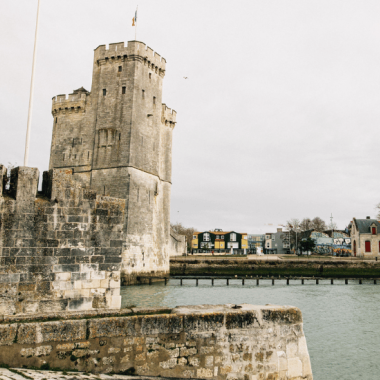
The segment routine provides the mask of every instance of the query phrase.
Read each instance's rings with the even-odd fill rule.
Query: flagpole
[[[33,56],[32,71],[30,91],[29,106],[28,115],[27,128],[25,148],[24,162],[24,166],[28,165],[29,148],[30,136],[30,132],[32,116],[34,85],[35,70],[36,56],[37,44],[38,30],[39,18],[40,4],[40,0],[38,0],[37,12],[36,25],[35,34],[34,49]]]
[[[137,6],[136,10],[135,23],[135,41],[137,41],[137,19],[138,5]]]

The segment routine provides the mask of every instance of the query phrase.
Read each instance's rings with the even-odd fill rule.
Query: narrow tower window
[[[122,88],[122,94],[125,94],[126,92],[126,88],[124,85]]]
[[[149,73],[149,79],[151,79],[151,73]]]
[[[57,123],[58,118],[56,116],[55,122]]]
[[[153,103],[155,106],[156,102],[156,97],[153,97]]]
[[[119,66],[118,68],[118,72],[122,72],[122,66]]]
[[[103,89],[103,96],[106,96],[106,91],[107,93],[106,89]]]
[[[144,100],[145,96],[145,90],[142,90],[142,97]]]

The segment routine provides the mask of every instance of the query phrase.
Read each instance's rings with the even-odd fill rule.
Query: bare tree
[[[326,230],[327,228],[326,224],[321,218],[317,217],[315,217],[312,221],[312,227],[315,231],[322,232]]]
[[[293,218],[288,221],[287,221],[286,225],[290,230],[294,230],[295,231],[300,232],[300,223],[299,219]]]
[[[337,230],[338,228],[337,224],[334,222],[330,222],[327,227],[327,230]]]
[[[377,209],[377,219],[380,220],[380,203],[378,203],[375,208]]]
[[[187,227],[189,228],[183,226],[182,223],[176,222],[178,223],[172,224],[171,223],[171,227],[174,232],[180,235],[184,235],[186,236],[187,246],[188,250],[191,250],[191,246],[194,232],[198,231],[197,230],[191,227]]]
[[[289,220],[286,225],[289,230],[288,239],[290,239],[289,244],[290,242],[290,248],[292,247],[296,248],[297,244],[297,235],[299,238],[298,234],[301,232],[300,223],[299,219],[293,218]]]
[[[300,224],[300,227],[301,231],[305,231],[313,229],[313,224],[310,218],[304,218]]]

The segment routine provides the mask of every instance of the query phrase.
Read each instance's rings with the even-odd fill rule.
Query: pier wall
[[[151,310],[138,308],[113,311],[109,310],[102,313],[89,312],[34,315],[33,317],[3,317],[0,323],[0,363],[15,367],[45,367],[101,373],[112,373],[167,377],[213,379],[240,379],[244,380],[275,379],[290,380],[313,379],[300,310],[294,307],[272,306],[230,305],[204,305]]]
[[[261,260],[249,259],[212,259],[194,258],[190,257],[184,258],[175,257],[170,260],[170,275],[197,276],[241,276],[254,277],[258,276],[289,277],[299,277],[342,278],[380,278],[380,261],[371,261],[332,259],[320,260],[311,258],[303,259]]]

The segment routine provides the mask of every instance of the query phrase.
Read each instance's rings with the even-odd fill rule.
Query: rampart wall
[[[67,310],[85,310],[97,308],[121,308],[120,279],[121,257],[123,242],[123,231],[125,220],[125,200],[98,195],[72,180],[71,170],[52,170],[44,175],[43,193],[37,196],[37,190],[39,174],[36,168],[19,167],[12,170],[10,188],[2,194],[0,198],[0,314],[27,313]],[[0,165],[0,172],[5,170]]]
[[[69,313],[36,315],[32,317],[4,317],[0,324],[0,362],[14,367],[40,367],[48,364],[51,368],[72,369],[88,372],[114,373],[183,378],[260,380],[258,379],[312,380],[310,360],[303,330],[301,310],[293,307],[243,305],[199,306],[152,310],[137,308],[96,314],[92,312],[84,313]]]

